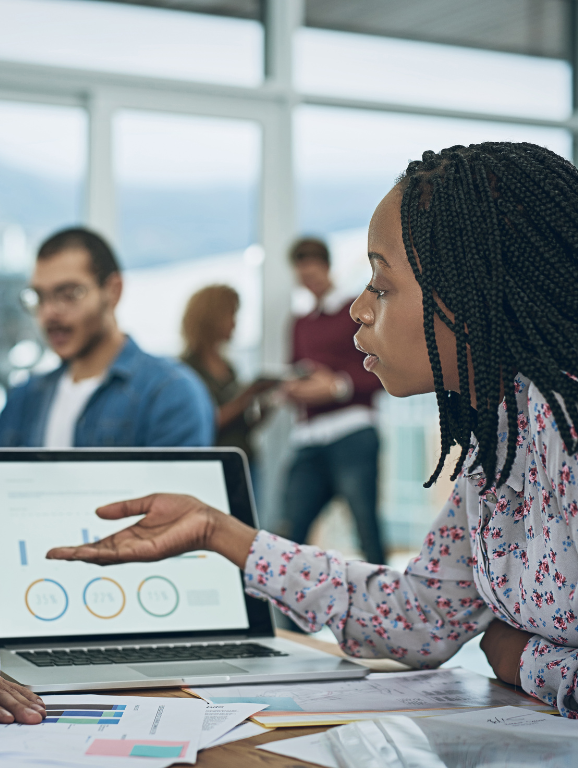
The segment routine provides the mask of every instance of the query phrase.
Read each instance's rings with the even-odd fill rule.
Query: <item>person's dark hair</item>
[[[327,246],[322,240],[315,238],[310,237],[297,240],[291,247],[289,253],[289,261],[294,266],[305,260],[312,259],[317,259],[327,265],[330,266],[330,254]]]
[[[468,451],[472,431],[479,442],[478,462],[486,475],[485,492],[496,480],[501,485],[508,477],[515,458],[518,430],[518,418],[514,379],[517,371],[532,381],[548,402],[567,450],[574,455],[578,450],[578,260],[578,169],[551,151],[529,143],[490,143],[425,152],[421,161],[411,162],[398,182],[402,194],[401,217],[405,251],[423,295],[424,327],[440,416],[441,456],[427,488],[437,480],[452,445],[458,442],[462,450],[451,479],[457,477]],[[456,334],[460,394],[445,392],[434,329],[435,314]],[[498,409],[504,394],[508,429],[506,461],[502,468],[497,467]],[[477,410],[471,408],[467,350],[470,346]],[[440,303],[454,316],[450,319]]]
[[[89,255],[93,272],[98,282],[102,286],[111,274],[121,271],[117,258],[108,243],[96,233],[86,228],[79,227],[62,230],[56,233],[43,242],[38,251],[37,260],[43,260],[52,257],[67,249],[76,248],[84,249]]]

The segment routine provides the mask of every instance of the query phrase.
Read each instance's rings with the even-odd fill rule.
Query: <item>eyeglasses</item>
[[[59,309],[64,310],[69,310],[73,308],[88,294],[90,287],[80,284],[71,284],[58,287],[51,291],[42,292],[30,287],[23,289],[20,294],[20,302],[25,309],[32,314],[36,313],[44,306],[48,304],[52,304]]]

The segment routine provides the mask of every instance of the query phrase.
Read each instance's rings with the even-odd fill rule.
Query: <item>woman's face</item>
[[[434,381],[426,344],[424,329],[422,293],[407,258],[402,237],[400,210],[402,194],[395,186],[378,206],[370,223],[368,243],[372,277],[370,285],[376,290],[385,291],[382,296],[365,289],[351,306],[351,317],[361,325],[355,336],[356,345],[367,354],[363,366],[377,375],[386,390],[393,396],[402,397],[434,391]],[[454,334],[435,316],[434,325],[444,379],[444,388],[458,391],[457,353]]]
[[[224,342],[230,341],[233,335],[236,325],[236,311],[231,310],[223,312],[220,324],[220,336],[219,341]]]

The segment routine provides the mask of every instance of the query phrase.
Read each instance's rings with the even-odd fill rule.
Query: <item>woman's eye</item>
[[[366,285],[366,290],[377,295],[378,298],[381,298],[387,294],[389,292],[386,290],[381,290],[376,288],[370,283]]]

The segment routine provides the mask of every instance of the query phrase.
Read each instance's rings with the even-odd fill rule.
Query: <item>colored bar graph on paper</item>
[[[89,533],[88,529],[83,529],[81,530],[83,543],[86,544],[90,543]]]
[[[20,542],[19,540],[19,546],[21,565],[25,566],[28,565],[27,553],[26,542],[21,540]]]
[[[123,711],[126,709],[126,705],[109,704],[80,704],[76,705],[72,704],[62,704],[53,702],[44,706],[47,712],[60,711],[68,711],[77,710],[84,711],[89,710],[93,711],[94,710],[99,712],[107,710],[114,711]]]
[[[48,723],[95,725],[100,725],[104,724],[111,725],[118,724],[126,708],[126,705],[103,704],[95,705],[86,704],[82,705],[76,705],[53,703],[46,706],[47,717],[43,722]]]
[[[91,725],[100,725],[105,724],[110,725],[119,723],[121,719],[90,717],[81,717],[77,716],[73,717],[49,717],[47,716],[43,722],[46,723],[74,724]]]
[[[172,758],[185,757],[189,746],[189,742],[162,741],[107,739],[95,739],[85,753],[87,755],[126,757],[132,756],[166,758]]]

